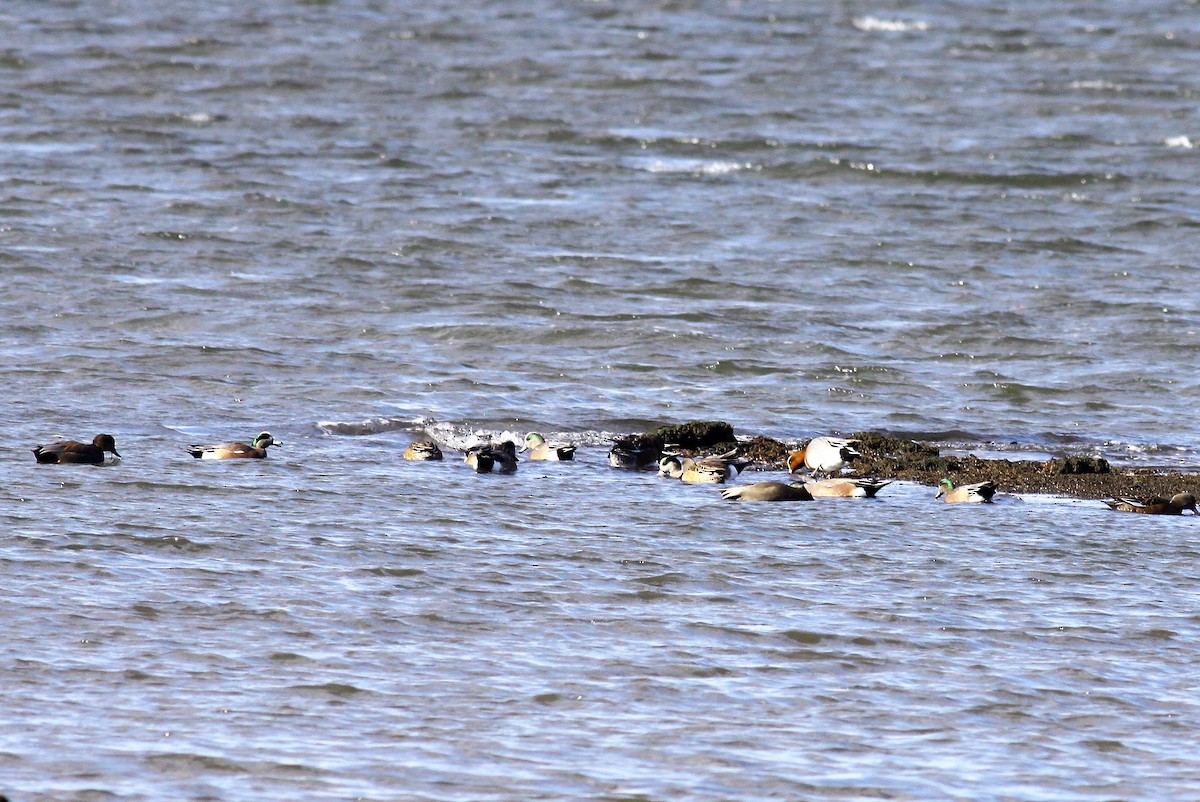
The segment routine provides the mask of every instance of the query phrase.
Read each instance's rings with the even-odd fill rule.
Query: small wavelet
[[[884,19],[868,15],[853,19],[852,24],[859,30],[871,32],[896,32],[927,31],[932,27],[929,22],[921,20]]]
[[[682,158],[659,158],[632,159],[629,163],[636,169],[652,173],[683,173],[697,175],[717,176],[758,169],[754,163],[722,160],[709,160]]]
[[[307,694],[313,694],[323,696],[331,696],[337,698],[348,698],[371,692],[348,683],[329,682],[315,685],[305,684],[292,686],[292,690]]]

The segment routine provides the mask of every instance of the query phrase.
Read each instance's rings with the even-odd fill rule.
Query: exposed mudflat
[[[1001,492],[1054,494],[1087,499],[1107,498],[1119,495],[1141,496],[1156,495],[1168,497],[1180,491],[1200,488],[1200,476],[1143,469],[1129,473],[1112,467],[1103,459],[1069,456],[1042,461],[1028,460],[987,459],[974,456],[942,456],[937,448],[929,444],[896,439],[869,432],[852,434],[862,455],[853,465],[860,474],[882,476],[934,485],[948,477],[955,485],[988,480],[998,482]]]
[[[1145,468],[1130,471],[1114,468],[1104,459],[1082,456],[1066,456],[1045,460],[1013,460],[951,455],[943,456],[935,445],[891,437],[873,432],[859,432],[849,435],[862,455],[852,466],[859,475],[906,480],[935,486],[943,479],[949,479],[957,485],[988,480],[998,482],[1001,492],[1053,494],[1085,499],[1096,499],[1117,496],[1170,496],[1180,491],[1200,489],[1200,475]],[[728,423],[694,421],[678,426],[664,427],[645,436],[662,438],[668,449],[689,453],[716,453],[728,450],[732,428]],[[787,455],[794,449],[804,446],[805,440],[791,444],[764,436],[755,436],[738,444],[739,454],[755,460],[752,470],[786,470]],[[685,438],[674,436],[686,432]]]

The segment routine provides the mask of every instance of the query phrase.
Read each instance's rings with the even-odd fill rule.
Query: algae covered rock
[[[1083,456],[1071,456],[1069,457],[1052,459],[1045,463],[1044,470],[1048,473],[1060,475],[1093,474],[1110,474],[1110,466],[1106,459]]]
[[[769,470],[786,468],[786,463],[790,450],[787,445],[782,442],[769,437],[760,435],[754,437],[741,445],[739,452],[741,456],[753,460],[753,467],[757,469]]]
[[[861,474],[917,479],[921,480],[930,477],[952,475],[961,470],[960,462],[952,457],[942,457],[938,448],[929,444],[910,440],[889,437],[875,432],[861,432],[850,435],[861,456],[851,464]]]
[[[937,458],[940,453],[938,448],[930,444],[907,439],[892,438],[875,432],[858,432],[848,437],[856,443],[856,449],[865,456],[877,457],[915,458]]]
[[[691,421],[677,425],[664,426],[648,434],[659,439],[664,443],[685,450],[698,451],[715,450],[717,446],[728,446],[727,451],[737,447],[733,428],[729,423],[721,421]]]

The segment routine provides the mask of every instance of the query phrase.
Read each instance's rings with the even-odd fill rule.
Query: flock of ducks
[[[732,501],[807,501],[819,498],[872,498],[893,480],[839,475],[859,453],[854,447],[857,440],[833,437],[816,437],[788,456],[789,482],[765,481],[729,487],[722,491],[721,498]],[[660,476],[692,484],[723,484],[739,475],[753,461],[737,455],[736,450],[706,458],[691,458],[663,452],[661,445],[626,439],[617,441],[608,454],[609,465],[617,469],[644,470],[656,467]],[[497,443],[488,442],[468,447],[463,461],[478,473],[516,473],[520,452],[529,460],[564,461],[574,460],[576,445],[550,442],[537,432],[527,433],[519,452],[513,436],[507,434]],[[90,444],[66,439],[32,448],[38,464],[103,464],[107,452],[120,459],[113,435],[99,433]],[[196,459],[264,459],[270,446],[283,445],[264,430],[248,444],[239,442],[187,446],[184,450]],[[1113,510],[1146,514],[1181,514],[1185,509],[1200,515],[1195,496],[1187,491],[1166,499],[1156,496],[1140,498],[1117,497],[1104,502]],[[941,480],[935,497],[949,503],[991,503],[999,485],[992,480],[956,486],[948,479]],[[402,455],[406,460],[425,461],[445,459],[440,447],[430,439],[411,442]]]

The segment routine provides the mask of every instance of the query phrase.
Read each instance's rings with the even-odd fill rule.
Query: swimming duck
[[[269,432],[262,432],[253,439],[251,446],[241,442],[232,442],[210,445],[192,445],[185,448],[194,458],[203,459],[238,459],[243,458],[258,459],[267,458],[267,448],[272,445],[283,445],[275,440]]]
[[[645,436],[629,436],[616,439],[608,455],[609,465],[615,468],[634,470],[642,470],[652,468],[659,460],[662,455],[662,445],[661,440]]]
[[[674,454],[664,455],[659,461],[658,466],[658,475],[667,478],[679,479],[682,474],[682,462],[683,458]]]
[[[418,440],[409,444],[403,454],[403,458],[407,460],[418,461],[434,461],[443,459],[443,454],[437,444],[430,440]]]
[[[935,498],[942,497],[945,503],[992,503],[992,499],[998,488],[997,482],[987,481],[962,485],[956,487],[950,479],[943,479],[939,484],[938,491]]]
[[[736,457],[736,451],[730,451],[725,454],[701,459],[681,458],[675,454],[662,457],[659,463],[659,475],[669,478],[676,478],[688,483],[724,483],[727,479],[736,477],[752,460]]]
[[[516,443],[507,439],[495,445],[489,443],[473,446],[468,449],[463,461],[479,473],[515,473],[517,469]]]
[[[529,450],[529,460],[562,461],[573,460],[577,446],[565,443],[548,443],[541,434],[530,432],[525,437],[522,452]]]
[[[830,437],[816,437],[809,441],[804,448],[791,452],[788,459],[789,471],[794,472],[803,467],[816,474],[827,474],[839,471],[854,458],[862,455],[852,447],[858,440]]]
[[[114,436],[106,434],[98,434],[90,444],[71,440],[58,441],[50,444],[35,446],[32,450],[38,463],[47,464],[81,463],[88,464],[103,464],[105,451],[111,453],[117,458],[122,457],[116,450]]]
[[[751,484],[733,486],[722,490],[721,494],[723,499],[734,501],[808,501],[813,500],[813,496],[802,483],[796,482],[790,484],[776,481],[764,481]]]
[[[803,484],[804,489],[815,498],[873,498],[879,490],[892,482],[892,480],[873,478],[833,478],[817,481],[809,480]]]
[[[1104,502],[1113,510],[1149,514],[1165,514],[1180,515],[1185,509],[1189,509],[1195,514],[1200,514],[1195,496],[1189,492],[1182,492],[1174,495],[1168,500],[1158,496],[1141,498],[1119,497]]]

